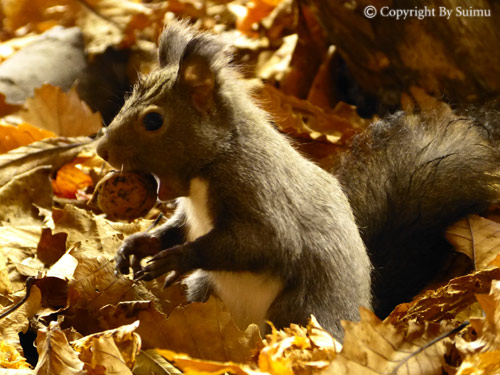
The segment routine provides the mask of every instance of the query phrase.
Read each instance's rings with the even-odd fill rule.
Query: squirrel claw
[[[163,284],[163,288],[165,289],[172,285],[180,279],[181,275],[180,273],[176,271],[172,271],[165,279]]]

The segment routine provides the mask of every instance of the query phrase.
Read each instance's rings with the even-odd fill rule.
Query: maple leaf
[[[25,105],[26,109],[20,115],[26,122],[39,128],[48,130],[60,136],[69,137],[75,137],[85,135],[90,135],[95,133],[102,127],[102,120],[99,113],[93,113],[86,103],[80,100],[74,87],[68,93],[64,93],[61,88],[46,84],[35,90],[34,97],[27,99]]]

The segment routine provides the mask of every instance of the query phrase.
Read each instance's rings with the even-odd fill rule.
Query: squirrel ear
[[[211,113],[215,105],[214,94],[215,78],[208,60],[203,56],[191,50],[189,44],[180,63],[178,78],[178,82],[189,90],[194,108],[200,113],[206,115]]]

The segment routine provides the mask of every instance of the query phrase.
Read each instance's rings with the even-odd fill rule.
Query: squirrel
[[[417,291],[439,268],[448,247],[442,235],[445,227],[462,216],[485,209],[498,198],[494,188],[500,181],[497,169],[500,162],[494,117],[480,124],[468,117],[422,115],[398,113],[375,123],[353,141],[352,148],[341,156],[334,170],[327,172],[300,154],[285,136],[274,128],[270,117],[251,96],[251,88],[232,65],[227,45],[217,36],[197,31],[186,23],[177,21],[168,25],[159,39],[159,68],[140,79],[122,108],[98,143],[97,153],[117,169],[149,171],[159,179],[158,197],[162,200],[178,199],[176,211],[168,221],[153,231],[130,235],[121,245],[115,258],[117,272],[127,274],[131,268],[136,279],[150,280],[166,273],[165,287],[179,280],[187,284],[188,301],[205,301],[211,293],[220,297],[241,329],[254,322],[263,330],[268,319],[278,328],[294,323],[306,324],[313,313],[323,327],[340,340],[344,336],[340,320],[359,320],[359,307],[373,308],[381,314]],[[144,267],[140,261],[149,256],[153,256]]]

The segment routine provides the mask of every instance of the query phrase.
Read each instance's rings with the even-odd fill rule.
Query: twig
[[[422,352],[441,340],[454,334],[460,331],[471,323],[468,320],[462,323],[462,324],[455,328],[449,331],[434,339],[408,356],[397,365],[390,374],[391,375],[396,375],[398,370],[407,362],[418,354]]]

